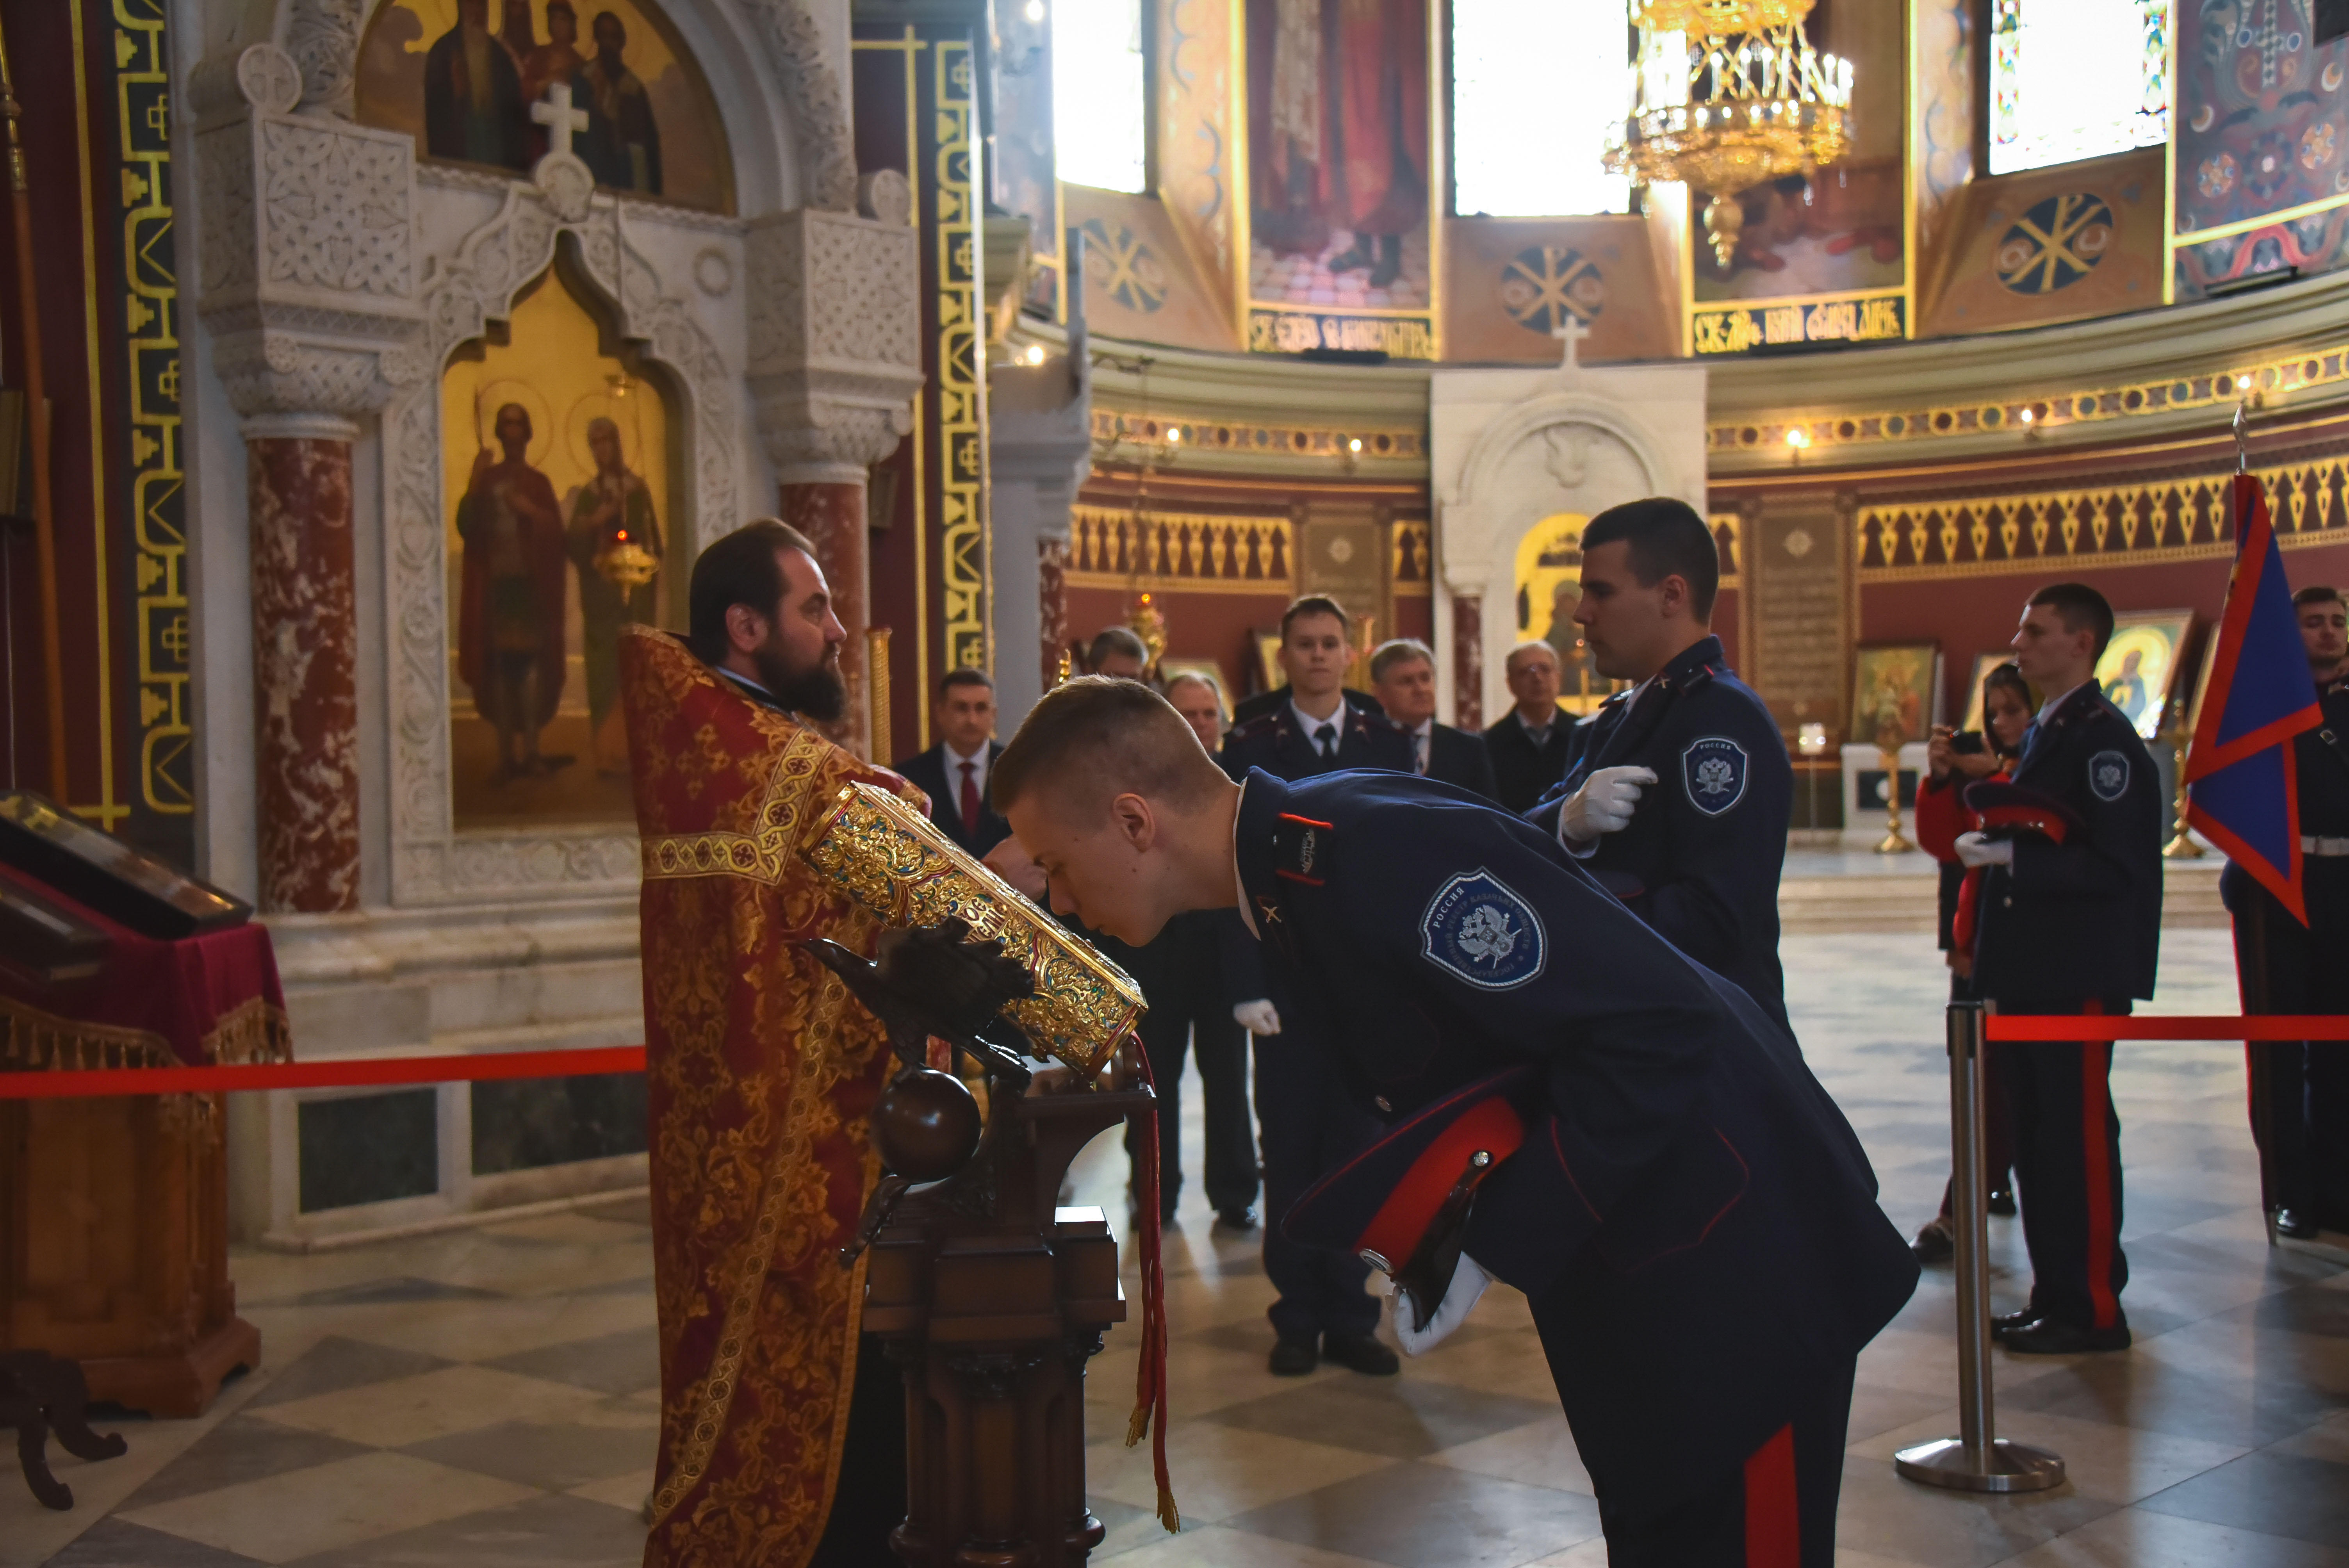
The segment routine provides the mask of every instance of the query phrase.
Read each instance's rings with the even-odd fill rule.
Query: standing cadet
[[[1460,786],[1490,799],[1497,799],[1498,788],[1482,737],[1435,721],[1435,679],[1432,650],[1416,639],[1402,638],[1388,641],[1373,652],[1369,665],[1373,689],[1387,717],[1402,730],[1413,750],[1413,769],[1421,776]]]
[[[1298,1023],[1330,1045],[1347,1092],[1387,1122],[1386,1135],[1298,1201],[1289,1226],[1370,1254],[1409,1292],[1397,1299],[1397,1331],[1415,1354],[1457,1327],[1491,1276],[1524,1291],[1597,1499],[1615,1568],[1827,1567],[1831,1561],[1856,1356],[1914,1290],[1918,1266],[1875,1202],[1875,1181],[1860,1145],[1788,1037],[1741,990],[1692,961],[1610,898],[1551,836],[1455,788],[1409,776],[1346,771],[1289,784],[1257,770],[1238,788],[1216,773],[1174,712],[1139,687],[1086,679],[1048,694],[1006,751],[998,783],[1016,834],[1047,872],[1052,902],[1132,942],[1147,941],[1176,911],[1238,907]]]
[[[2240,995],[2244,1012],[2307,1015],[2349,1013],[2349,609],[2334,587],[2308,587],[2294,594],[2294,604],[2324,721],[2294,738],[2306,925],[2294,919],[2256,880],[2229,863],[2220,885],[2233,921]],[[2252,1122],[2262,1157],[2263,1202],[2276,1235],[2309,1239],[2323,1230],[2349,1230],[2349,1047],[2294,1041],[2251,1043]]]
[[[1313,1370],[1321,1357],[1372,1376],[1393,1374],[1400,1363],[1375,1336],[1379,1305],[1364,1290],[1368,1268],[1348,1252],[1300,1245],[1283,1233],[1280,1218],[1298,1195],[1326,1170],[1355,1151],[1372,1135],[1372,1126],[1344,1099],[1327,1055],[1330,1044],[1288,1018],[1288,1004],[1278,983],[1268,980],[1256,944],[1242,935],[1224,943],[1226,982],[1235,1001],[1234,1016],[1255,1036],[1256,1099],[1264,1175],[1266,1272],[1279,1295],[1268,1313],[1277,1336],[1268,1367],[1277,1376],[1301,1376]],[[1341,683],[1350,655],[1348,617],[1333,599],[1309,595],[1293,602],[1283,615],[1280,656],[1291,700],[1239,724],[1225,738],[1220,761],[1235,779],[1257,767],[1287,780],[1356,768],[1412,771],[1412,749],[1401,731],[1376,711],[1350,704]]]
[[[2144,742],[2095,682],[2095,666],[2113,632],[2113,612],[2101,593],[2081,583],[2057,583],[2032,596],[2012,644],[2022,676],[2048,696],[2027,732],[2012,785],[1971,785],[1967,803],[1979,810],[2002,799],[2037,815],[2041,829],[1999,828],[1960,835],[1953,848],[1968,867],[1983,867],[1973,973],[1980,994],[2005,1014],[2119,1015],[2153,993],[2160,928],[2162,798]],[[2111,1042],[2033,1043],[2006,1055],[2018,1193],[2033,1278],[2027,1306],[1993,1322],[2009,1350],[2033,1355],[2121,1350],[2132,1342],[2117,1297],[2126,1284],[2118,1122],[2109,1092]]]
[[[1696,961],[1743,986],[1775,1021],[1785,1026],[1777,900],[1790,819],[1793,778],[1783,737],[1760,698],[1732,673],[1709,624],[1718,583],[1718,548],[1705,521],[1677,499],[1655,498],[1611,508],[1592,520],[1583,533],[1582,597],[1575,613],[1601,675],[1639,684],[1611,699],[1582,728],[1588,738],[1564,777],[1527,818],[1551,832],[1642,919]]]

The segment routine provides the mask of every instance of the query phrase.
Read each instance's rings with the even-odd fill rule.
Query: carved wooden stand
[[[1102,1348],[1103,1328],[1127,1316],[1118,1276],[1118,1244],[1101,1210],[1054,1207],[1067,1165],[1092,1137],[1135,1113],[1154,1115],[1148,1088],[1020,1098],[999,1088],[982,1145],[962,1173],[906,1199],[874,1243],[867,1276],[864,1328],[883,1336],[905,1379],[908,1418],[908,1518],[892,1533],[891,1547],[909,1568],[1077,1568],[1104,1534],[1086,1503],[1082,1383],[1086,1360]]]

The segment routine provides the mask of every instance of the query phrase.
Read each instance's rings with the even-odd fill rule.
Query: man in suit
[[[1792,773],[1784,738],[1758,696],[1735,676],[1708,624],[1718,583],[1718,548],[1704,520],[1680,500],[1653,498],[1608,509],[1583,533],[1582,595],[1575,614],[1602,676],[1639,683],[1603,705],[1566,776],[1527,818],[1548,831],[1637,914],[1691,957],[1744,988],[1775,1023],[1785,1027],[1777,899],[1791,811]]]
[[[926,792],[931,801],[934,823],[953,841],[975,858],[982,859],[1009,835],[1009,827],[989,804],[988,785],[994,761],[1004,748],[992,740],[997,711],[993,683],[982,671],[959,667],[941,676],[932,711],[933,727],[941,738],[937,746],[896,764],[895,770]]]
[[[1289,1001],[1268,979],[1256,943],[1227,934],[1222,954],[1234,1016],[1256,1036],[1257,1103],[1264,1174],[1266,1271],[1279,1295],[1268,1314],[1277,1335],[1268,1367],[1276,1376],[1302,1376],[1324,1357],[1372,1376],[1396,1372],[1397,1357],[1375,1338],[1379,1304],[1364,1292],[1368,1266],[1343,1251],[1303,1245],[1283,1235],[1279,1222],[1288,1205],[1322,1173],[1366,1144],[1375,1128],[1340,1092],[1327,1043],[1304,1027],[1285,1025]],[[1283,615],[1280,656],[1290,700],[1235,727],[1225,738],[1219,761],[1235,780],[1258,767],[1288,781],[1350,769],[1413,772],[1412,747],[1400,730],[1373,708],[1349,704],[1341,681],[1350,655],[1349,617],[1336,602],[1319,595],[1296,600]]]
[[[1436,702],[1433,652],[1416,639],[1391,639],[1373,653],[1370,665],[1372,687],[1388,718],[1401,729],[1413,748],[1414,770],[1421,776],[1461,787],[1493,801],[1499,798],[1492,766],[1481,738],[1437,722],[1433,717]]]
[[[1571,723],[1557,707],[1560,676],[1557,650],[1547,641],[1526,641],[1511,650],[1505,663],[1506,677],[1516,706],[1483,734],[1496,788],[1495,799],[1507,810],[1523,813],[1563,777],[1567,766]]]

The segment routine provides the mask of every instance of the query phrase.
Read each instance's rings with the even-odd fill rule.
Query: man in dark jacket
[[[1512,710],[1484,732],[1484,739],[1495,779],[1498,802],[1506,810],[1520,813],[1533,807],[1549,788],[1562,779],[1568,761],[1571,718],[1558,707],[1559,664],[1556,649],[1546,641],[1527,641],[1512,649],[1505,662],[1506,679],[1515,702]]]
[[[933,728],[942,738],[929,749],[896,764],[895,769],[930,797],[934,823],[954,842],[976,858],[982,859],[1008,835],[1009,828],[989,801],[988,784],[994,762],[1004,748],[991,740],[997,714],[993,683],[983,672],[959,667],[941,676],[932,713]]]
[[[2055,583],[2033,595],[2013,643],[2021,674],[2048,697],[2030,728],[2009,790],[2048,807],[2041,830],[2005,827],[1960,835],[1953,847],[1963,863],[1984,868],[1973,974],[1981,995],[2008,1014],[2124,1014],[2155,990],[2163,882],[2160,851],[2164,808],[2155,767],[2133,727],[2097,687],[2094,668],[2113,632],[2113,611],[2100,593],[2081,583]],[[2034,1043],[2006,1057],[2017,1184],[2033,1282],[2026,1307],[1995,1320],[1994,1330],[2012,1352],[2062,1355],[2127,1348],[2132,1341],[2117,1299],[2128,1274],[2121,1245],[2122,1169],[2108,1079],[2114,1047],[2110,1042]],[[1971,786],[1970,806],[2001,786]]]
[[[1489,799],[1497,799],[1497,785],[1481,737],[1435,721],[1435,670],[1432,651],[1418,640],[1404,638],[1387,641],[1373,653],[1369,665],[1373,689],[1388,718],[1399,727],[1413,748],[1414,769],[1420,776],[1459,786]]]

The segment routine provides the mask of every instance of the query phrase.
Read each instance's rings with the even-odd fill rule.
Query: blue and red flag
[[[2298,920],[2306,924],[2293,738],[2323,720],[2261,485],[2254,475],[2237,474],[2230,500],[2239,545],[2221,620],[2213,640],[2211,668],[2185,767],[2190,824],[2270,891]]]

